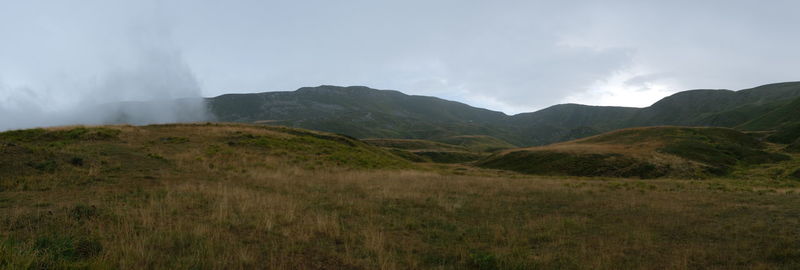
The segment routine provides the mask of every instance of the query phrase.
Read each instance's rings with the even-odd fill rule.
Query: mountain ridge
[[[410,95],[394,90],[380,90],[362,86],[350,86],[346,87],[327,85],[300,88],[294,91],[226,94],[206,99],[209,109],[218,121],[229,122],[268,123],[338,133],[360,138],[382,138],[442,140],[449,137],[463,135],[482,135],[496,138],[517,146],[535,146],[581,138],[623,128],[667,125],[728,127],[746,130],[776,130],[787,121],[800,121],[785,115],[798,107],[794,99],[800,100],[800,82],[783,82],[736,91],[723,89],[698,89],[679,92],[664,98],[647,107],[597,106],[571,103],[554,105],[537,111],[511,115],[458,102],[430,96]]]

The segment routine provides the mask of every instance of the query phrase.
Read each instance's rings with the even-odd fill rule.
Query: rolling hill
[[[641,109],[624,124],[629,127],[640,126],[674,125],[691,126],[708,126],[737,127],[775,113],[788,103],[800,96],[800,83],[793,82],[766,85],[740,91],[720,90],[693,90],[681,92],[667,97],[646,108]],[[774,129],[781,125],[779,121],[767,122],[763,119],[761,124],[751,124],[749,129],[754,130]],[[775,117],[766,117],[770,120]]]
[[[576,139],[594,135],[627,126],[625,121],[636,113],[640,109],[625,107],[593,106],[574,104],[562,104],[549,107],[542,110],[530,113],[522,113],[509,117],[510,128],[524,138],[528,145],[543,145],[551,143]]]
[[[166,170],[184,175],[204,176],[208,171],[225,170],[235,170],[243,166],[266,167],[296,166],[306,168],[333,166],[348,168],[405,168],[412,166],[409,162],[381,149],[349,137],[290,128],[234,124],[213,124],[207,125],[178,124],[148,126],[68,127],[60,128],[19,130],[0,133],[0,178],[4,180],[0,186],[0,190],[15,189],[18,182],[28,178],[57,174],[65,177],[53,179],[53,183],[41,182],[36,185],[43,185],[113,180],[120,177],[146,179],[151,178],[172,177],[170,173],[161,173]],[[183,171],[174,168],[184,167]]]
[[[645,178],[670,177],[696,178],[711,175],[726,175],[739,165],[768,163],[789,160],[789,156],[765,151],[765,144],[746,134],[732,129],[720,128],[656,127],[625,129],[573,141],[537,147],[509,150],[499,153],[479,162],[478,166],[497,169],[503,169],[532,174],[584,176],[635,177]]]
[[[665,125],[729,127],[744,130],[774,130],[788,124],[800,121],[800,81],[766,85],[740,91],[722,90],[693,90],[681,92],[665,98],[646,108],[591,106],[575,104],[560,104],[538,111],[510,116],[503,113],[474,107],[461,103],[432,97],[408,95],[393,90],[377,90],[361,86],[342,87],[334,86],[305,87],[292,92],[270,92],[251,94],[230,94],[207,99],[208,106],[216,121],[255,123],[290,126],[343,134],[359,138],[421,139],[444,142],[455,136],[490,136],[511,145],[534,146],[582,138],[622,128]]]
[[[431,97],[411,96],[395,91],[370,89],[366,87],[349,87],[322,86],[302,88],[293,92],[271,92],[255,94],[232,94],[209,99],[209,108],[219,121],[232,122],[266,123],[290,126],[344,134],[359,138],[384,138],[433,139],[461,135],[481,134],[502,138],[508,141],[521,142],[516,135],[503,128],[507,116],[502,113],[473,107],[460,103]]]
[[[443,150],[473,153],[469,148],[497,141],[484,137],[452,137],[454,145],[422,140],[377,139],[364,142],[351,137],[302,129],[246,124],[208,124],[133,126],[64,127],[0,132],[0,269],[396,269],[405,267],[428,269],[581,269],[579,263],[611,269],[709,268],[730,269],[747,268],[796,269],[800,266],[796,215],[800,210],[800,183],[796,179],[774,180],[774,171],[757,169],[755,177],[710,179],[702,181],[673,180],[583,179],[524,175],[506,171],[472,167],[467,164],[418,164],[392,154],[387,148]],[[491,160],[550,168],[582,168],[599,175],[669,176],[685,172],[702,174],[713,165],[772,155],[762,150],[763,143],[732,129],[653,127],[618,131],[576,141],[543,147],[500,151]],[[570,163],[559,162],[535,149],[548,149]],[[780,172],[800,176],[795,162]],[[565,171],[543,170],[547,174]]]
[[[788,102],[781,102],[784,104],[776,104],[775,108],[764,114],[756,114],[756,117],[736,127],[747,130],[759,130],[780,129],[793,124],[800,124],[800,98],[796,98]]]
[[[411,161],[418,162],[455,163],[462,163],[475,161],[483,158],[494,152],[506,149],[516,148],[516,146],[507,143],[501,140],[488,136],[466,136],[456,136],[444,138],[440,142],[416,139],[363,139],[363,141],[371,145],[384,148],[397,155],[405,158]]]
[[[364,139],[363,141],[371,145],[383,148],[392,153],[413,162],[457,163],[461,163],[475,161],[485,157],[488,153],[477,151],[461,146],[432,141],[415,139]]]

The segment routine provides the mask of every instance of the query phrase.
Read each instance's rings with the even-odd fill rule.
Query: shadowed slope
[[[688,126],[715,126],[734,127],[754,120],[771,111],[800,96],[800,82],[787,82],[766,85],[738,91],[722,90],[694,90],[684,91],[665,98],[646,108],[641,109],[625,124],[630,127],[641,126],[675,125]],[[776,128],[777,126],[763,125],[762,129]]]
[[[462,146],[424,140],[406,139],[363,139],[366,143],[386,149],[392,153],[414,162],[458,163],[471,162],[482,158],[489,154],[484,152]]]
[[[479,166],[498,169],[506,169],[525,173],[588,176],[638,177],[647,178],[670,176],[675,177],[701,177],[708,174],[721,175],[728,174],[733,167],[740,164],[757,164],[785,160],[790,157],[779,154],[765,152],[763,143],[743,133],[730,129],[718,128],[652,127],[626,129],[574,141],[538,147],[508,150],[480,162]]]
[[[224,95],[209,100],[209,108],[219,120],[224,121],[269,123],[345,134],[359,138],[385,138],[430,139],[469,134],[484,134],[517,141],[516,136],[500,126],[504,125],[507,116],[502,113],[473,107],[460,103],[432,97],[406,95],[396,91],[371,89],[366,87],[355,86],[349,87],[321,86],[302,88],[293,92],[271,92],[256,94],[240,94]]]
[[[646,108],[591,106],[575,104],[561,104],[534,112],[508,116],[503,113],[469,106],[465,104],[432,97],[407,95],[397,91],[372,89],[360,86],[345,87],[331,86],[307,87],[291,92],[270,92],[254,94],[233,94],[207,99],[209,110],[221,121],[229,121],[291,126],[338,133],[360,138],[420,139],[442,141],[454,136],[490,136],[515,145],[523,146],[542,145],[581,138],[626,127],[673,125],[734,127],[749,130],[772,130],[796,119],[798,107],[792,101],[800,97],[800,82],[788,82],[766,85],[740,91],[720,90],[690,90],[667,97]]]
[[[797,98],[783,105],[778,106],[767,113],[760,115],[756,118],[741,125],[739,128],[749,130],[760,130],[781,129],[788,125],[796,125],[800,124],[800,98]]]

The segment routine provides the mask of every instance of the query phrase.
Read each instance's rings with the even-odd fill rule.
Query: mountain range
[[[270,92],[246,94],[229,94],[206,99],[210,111],[216,121],[255,123],[289,126],[343,134],[358,138],[394,138],[444,141],[454,136],[481,135],[494,137],[517,146],[535,146],[581,138],[628,127],[673,125],[680,126],[703,126],[726,127],[749,131],[778,129],[789,124],[800,122],[800,81],[765,85],[738,91],[705,89],[684,91],[664,98],[648,107],[642,108],[561,104],[534,112],[510,115],[461,103],[428,96],[407,95],[399,91],[374,89],[362,86],[339,87],[327,85],[301,88],[295,91]]]

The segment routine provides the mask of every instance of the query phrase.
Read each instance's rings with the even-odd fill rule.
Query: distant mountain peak
[[[225,95],[208,99],[209,108],[219,121],[240,122],[265,122],[338,133],[363,138],[438,139],[461,135],[482,135],[491,136],[519,146],[539,145],[579,138],[626,127],[670,125],[737,127],[752,129],[773,129],[795,118],[778,116],[798,114],[795,107],[787,105],[793,100],[800,98],[800,81],[764,85],[739,91],[702,89],[680,92],[665,98],[646,108],[607,106],[595,106],[571,103],[555,105],[538,111],[509,116],[504,113],[470,106],[462,103],[426,96],[409,95],[393,90],[379,90],[364,86],[346,86],[324,85],[313,87],[304,87],[292,92],[269,92],[254,94]]]

